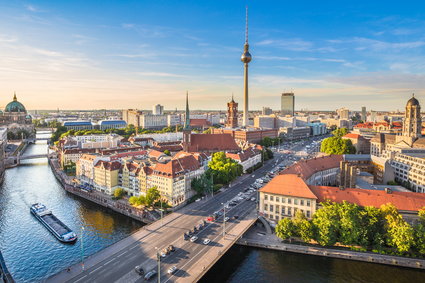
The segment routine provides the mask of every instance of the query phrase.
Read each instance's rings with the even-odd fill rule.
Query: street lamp
[[[161,257],[159,253],[159,250],[156,246],[155,248],[157,257],[158,267],[158,283],[160,283],[160,263]]]
[[[84,261],[83,263],[84,256],[84,252],[83,237],[83,233],[85,229],[84,226],[81,226],[81,234],[80,232],[81,236],[80,246],[81,252],[81,261],[82,271],[84,271]]]
[[[224,240],[225,238],[225,228],[226,220],[225,222],[226,214],[225,203],[220,203],[223,204],[223,233],[222,231],[223,235]]]

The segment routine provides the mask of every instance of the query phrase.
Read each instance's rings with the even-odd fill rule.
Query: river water
[[[45,158],[25,161],[24,165],[6,171],[5,182],[0,188],[0,246],[11,274],[17,282],[38,282],[81,260],[82,255],[86,257],[120,240],[140,228],[142,224],[69,194],[64,191],[54,177]],[[201,282],[342,282],[425,282],[425,272],[412,269],[398,268],[388,266],[320,257],[310,256],[243,247],[233,246],[203,278]],[[54,214],[79,235],[78,241],[74,245],[63,244],[56,240],[29,212],[30,204],[40,202],[48,206]],[[25,153],[29,155],[46,153],[47,147],[45,141],[40,141],[33,145],[29,146]],[[83,225],[85,227],[82,238],[81,233]],[[38,137],[45,137],[39,133]]]

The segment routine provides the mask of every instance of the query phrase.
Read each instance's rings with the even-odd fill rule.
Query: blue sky
[[[192,109],[224,109],[233,92],[242,106],[243,66],[239,59],[243,49],[245,21],[245,6],[249,4],[249,35],[250,49],[253,59],[250,65],[250,110],[259,109],[265,105],[277,111],[280,107],[280,93],[292,90],[296,93],[296,109],[329,110],[345,107],[355,110],[364,105],[369,109],[382,110],[402,109],[412,92],[425,104],[425,4],[419,1],[321,1],[57,1],[0,1],[0,106],[4,107],[16,90],[19,100],[30,109],[56,109],[132,108],[151,109],[153,104],[162,103],[166,109],[183,108],[185,92],[189,91]]]

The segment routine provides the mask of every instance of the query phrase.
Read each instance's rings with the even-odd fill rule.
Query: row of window
[[[268,200],[273,201],[284,203],[292,204],[293,201],[294,205],[298,205],[305,206],[303,205],[309,206],[311,205],[311,201],[309,200],[300,199],[294,198],[295,199],[289,198],[281,197],[264,194],[264,200]]]
[[[268,211],[272,213],[275,212],[276,214],[287,215],[293,215],[292,213],[294,212],[294,214],[297,209],[296,207],[293,211],[292,207],[288,207],[284,206],[269,204],[271,205],[266,204],[265,203],[263,207],[264,211]],[[310,210],[303,211],[305,210],[301,209],[300,210],[309,218],[311,214],[310,215]]]

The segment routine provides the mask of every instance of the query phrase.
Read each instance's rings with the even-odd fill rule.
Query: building
[[[278,126],[276,117],[273,115],[260,115],[255,117],[254,118],[254,127],[257,128],[272,129],[276,129]]]
[[[168,115],[167,116],[167,126],[170,127],[178,126],[182,125],[181,119],[181,115],[179,114],[170,114]]]
[[[316,203],[317,197],[309,188],[302,178],[294,174],[286,174],[284,175],[279,175],[272,179],[269,183],[259,190],[260,199],[259,200],[259,214],[275,223],[285,217],[291,217],[295,214],[297,210],[301,210],[305,214],[307,218],[311,218],[316,210]]]
[[[421,193],[425,193],[425,153],[400,153],[395,155],[391,161],[391,166],[394,170],[395,179],[394,180],[398,183],[403,185],[409,189],[416,192]]]
[[[273,112],[271,108],[267,107],[263,107],[262,110],[262,115],[271,115]]]
[[[119,178],[118,178],[121,167],[121,163],[117,161],[104,161],[100,160],[94,167],[94,186],[97,190],[107,194],[111,196],[118,187],[119,182]]]
[[[23,130],[23,131],[27,132],[28,136],[32,136],[34,132],[34,126],[32,123],[32,118],[27,112],[24,105],[18,101],[15,93],[12,101],[7,104],[3,111],[0,110],[0,126],[7,128],[8,132],[12,133],[17,134]]]
[[[67,130],[73,130],[77,131],[82,130],[90,130],[94,129],[92,122],[88,121],[67,121],[63,123],[63,126],[66,127]]]
[[[2,184],[4,180],[4,176],[6,167],[6,158],[5,154],[7,143],[7,128],[0,128],[0,185]]]
[[[403,192],[388,190],[383,191],[379,190],[375,190],[352,188],[341,188],[337,187],[308,185],[304,179],[295,174],[276,175],[269,183],[259,190],[260,197],[259,204],[259,214],[263,216],[272,223],[275,224],[284,217],[293,217],[298,209],[305,214],[307,218],[311,218],[323,202],[330,201],[341,203],[345,201],[356,204],[363,207],[368,206],[372,206],[378,208],[383,204],[392,203],[403,216],[415,217],[418,211],[425,206],[425,195],[411,192]]]
[[[148,129],[158,129],[158,130],[162,129],[168,125],[168,117],[164,115],[158,115],[142,114],[144,115],[139,115],[139,128]]]
[[[351,133],[349,133],[344,136],[341,138],[351,140],[352,143],[356,150],[356,153],[361,154],[369,154],[370,152],[370,140],[365,138],[359,134]]]
[[[235,102],[232,94],[232,99],[231,101],[227,103],[227,119],[225,125],[228,128],[237,128],[238,126],[238,103]]]
[[[310,137],[311,133],[311,128],[309,127],[288,127],[284,128],[280,128],[279,131],[279,135],[285,139],[288,140],[295,140],[304,139]]]
[[[233,129],[211,128],[212,134],[230,134],[234,140],[235,140],[239,143],[258,143],[262,141],[265,137],[276,138],[278,137],[278,129],[267,129],[255,128],[237,129]]]
[[[125,128],[127,127],[127,123],[123,120],[102,120],[98,122],[100,131],[101,130],[114,129],[118,129]]]
[[[326,124],[318,122],[312,122],[314,123],[309,123],[308,126],[310,127],[311,131],[311,135],[314,136],[323,135],[327,134],[328,131],[327,130]]]
[[[290,116],[294,116],[295,100],[295,98],[294,93],[282,93],[281,100],[281,115],[284,116],[288,115]]]
[[[367,120],[367,114],[366,107],[364,106],[362,107],[361,116],[361,120],[364,122],[368,121]]]
[[[234,160],[239,163],[242,167],[243,168],[243,172],[246,173],[247,169],[251,168],[259,163],[263,162],[262,161],[261,151],[255,148],[251,147],[248,148],[237,153],[226,153],[226,157],[232,158]]]
[[[349,120],[349,109],[345,108],[341,108],[337,110],[337,113],[339,117],[339,119]]]
[[[164,107],[162,105],[158,104],[156,105],[154,105],[153,108],[152,114],[155,115],[163,115],[164,113]]]
[[[139,123],[140,117],[142,114],[143,116],[143,112],[135,109],[130,109],[126,110],[123,110],[122,113],[122,118],[127,124],[128,125],[132,125],[135,127],[140,127],[140,121]]]

